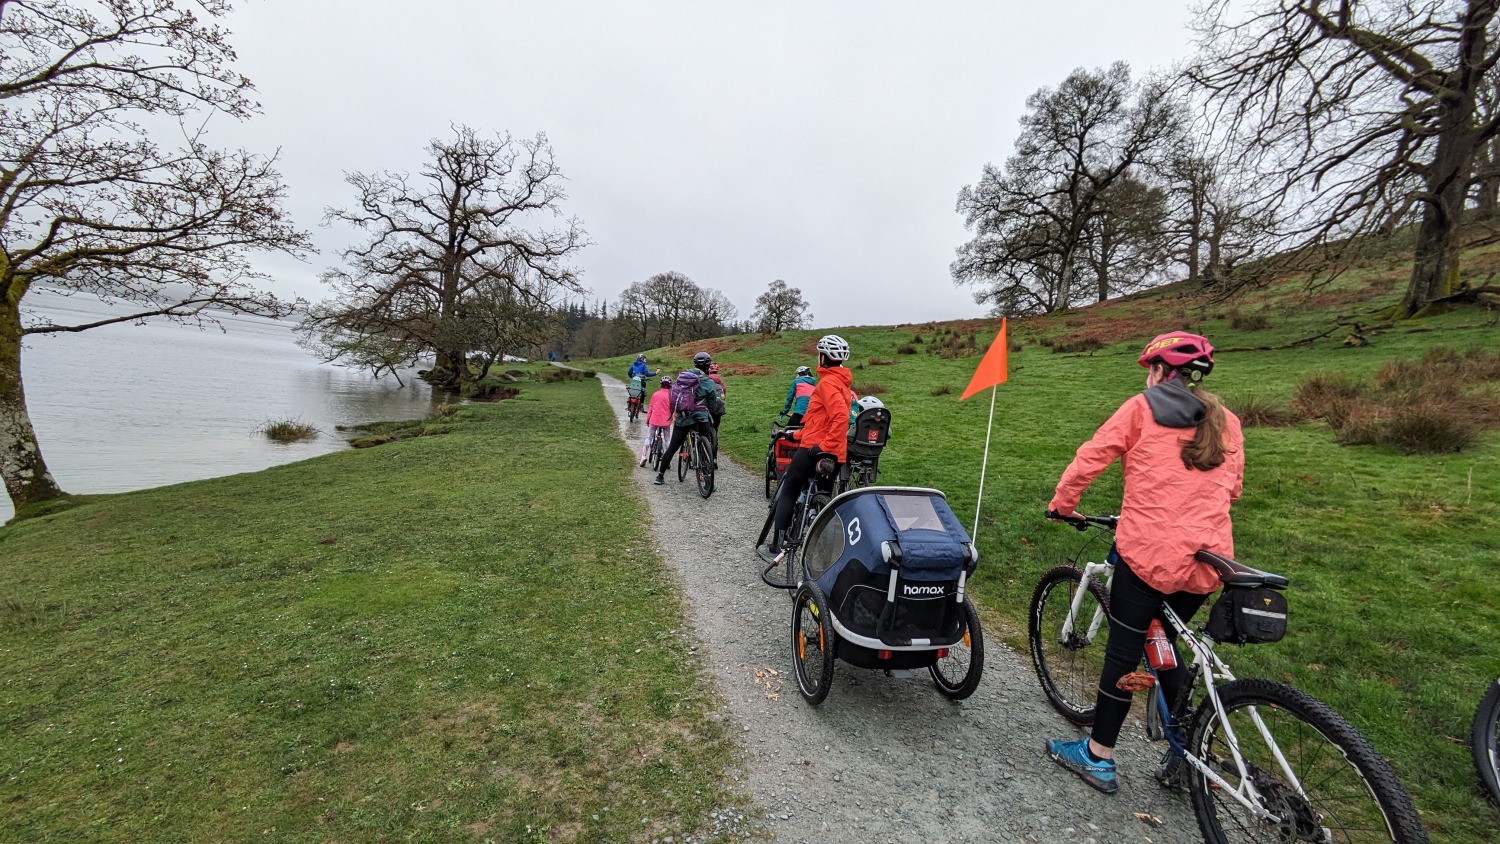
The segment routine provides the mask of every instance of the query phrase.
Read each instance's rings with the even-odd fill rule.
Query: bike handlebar
[[[1090,524],[1098,525],[1111,530],[1117,529],[1119,517],[1115,515],[1103,516],[1088,516],[1076,514],[1065,516],[1054,510],[1048,509],[1045,514],[1047,519],[1066,523],[1081,532],[1087,530]]]

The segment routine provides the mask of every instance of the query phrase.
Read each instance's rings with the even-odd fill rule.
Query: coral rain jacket
[[[670,388],[660,388],[651,395],[647,413],[647,424],[651,426],[665,427],[673,425],[673,416],[670,399]]]
[[[805,447],[815,446],[824,452],[833,453],[841,463],[846,460],[848,423],[852,378],[852,373],[846,366],[819,367],[817,385],[808,403],[801,430],[792,432],[794,441]]]
[[[1225,462],[1211,471],[1188,469],[1180,456],[1183,443],[1190,440],[1204,411],[1202,402],[1176,377],[1127,400],[1087,443],[1083,444],[1061,478],[1049,508],[1064,514],[1073,513],[1085,488],[1117,458],[1122,458],[1124,493],[1116,539],[1118,551],[1142,581],[1165,594],[1182,591],[1207,595],[1221,586],[1215,569],[1193,558],[1201,548],[1232,557],[1234,552],[1229,505],[1241,494],[1244,467],[1243,436],[1239,419],[1226,409]]]

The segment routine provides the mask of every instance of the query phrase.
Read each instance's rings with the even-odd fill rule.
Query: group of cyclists
[[[1124,491],[1116,543],[1120,560],[1110,597],[1106,661],[1097,691],[1096,720],[1089,737],[1045,742],[1048,756],[1098,790],[1111,794],[1118,789],[1113,749],[1133,699],[1129,684],[1122,681],[1143,659],[1147,629],[1153,620],[1164,620],[1163,607],[1168,605],[1186,622],[1221,584],[1216,571],[1193,555],[1201,549],[1232,557],[1234,552],[1229,508],[1241,493],[1244,467],[1243,438],[1239,419],[1201,385],[1213,368],[1213,346],[1204,336],[1174,331],[1150,340],[1137,359],[1147,371],[1144,391],[1128,399],[1077,452],[1058,483],[1046,515],[1056,520],[1071,517],[1086,487],[1117,459],[1124,465]],[[786,552],[776,544],[793,516],[794,497],[826,454],[845,461],[851,400],[850,346],[841,336],[829,334],[817,341],[817,368],[798,367],[783,410],[795,427],[786,433],[798,446],[778,489],[771,542],[756,548],[765,562],[782,562]],[[658,485],[690,429],[713,441],[718,418],[708,411],[716,394],[721,415],[723,388],[709,354],[698,353],[692,368],[676,379],[665,377],[651,401],[641,463],[644,467],[652,435],[671,424],[671,441],[655,470]],[[1161,681],[1170,697],[1184,680],[1185,668],[1162,672]],[[631,368],[631,376],[654,377],[641,354]],[[1174,785],[1170,758],[1157,775],[1164,785]]]

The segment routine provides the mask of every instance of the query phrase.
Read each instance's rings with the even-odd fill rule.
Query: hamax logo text
[[[908,596],[943,596],[946,592],[945,586],[923,586],[917,585],[903,584],[903,593]]]

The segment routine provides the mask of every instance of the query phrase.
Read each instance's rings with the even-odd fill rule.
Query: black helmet
[[[705,369],[712,361],[711,356],[706,352],[700,352],[694,355],[693,362],[696,368]]]

